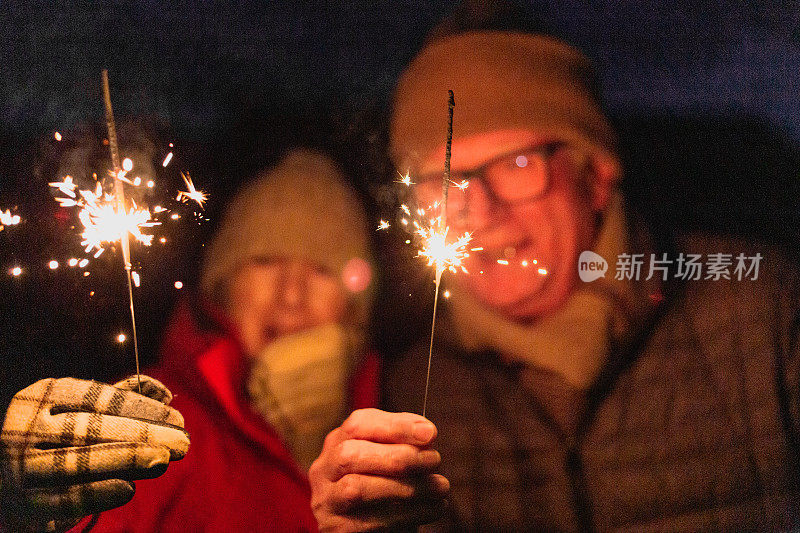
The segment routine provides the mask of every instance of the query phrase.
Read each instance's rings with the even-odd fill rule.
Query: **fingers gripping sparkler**
[[[114,195],[117,213],[126,213],[123,181],[124,171],[120,163],[116,128],[110,94],[108,71],[104,69],[102,73],[102,79],[106,121],[108,130],[109,146],[112,162],[114,177]],[[138,339],[136,331],[136,325],[132,285],[132,270],[130,258],[130,244],[129,235],[126,231],[121,236],[120,240],[124,266],[126,272],[130,309],[138,389],[141,394],[141,381],[138,348]]]

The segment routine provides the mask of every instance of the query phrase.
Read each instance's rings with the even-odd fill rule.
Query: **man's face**
[[[266,261],[251,261],[238,270],[229,281],[226,309],[228,315],[240,333],[242,345],[246,353],[251,356],[256,354],[278,337],[320,325],[339,322],[345,315],[346,301],[344,292],[336,277],[317,266],[313,262],[293,259],[279,259]]]
[[[451,178],[457,183],[464,176],[471,181],[464,192],[452,187],[449,191],[448,220],[451,235],[459,235],[466,231],[472,232],[473,238],[470,247],[483,249],[471,253],[465,264],[470,274],[459,274],[468,289],[482,302],[508,317],[517,320],[531,319],[548,312],[563,303],[573,288],[577,272],[577,259],[580,252],[591,247],[595,230],[596,215],[587,161],[581,161],[574,150],[564,145],[548,144],[551,139],[527,130],[503,130],[452,140]],[[441,175],[444,146],[421,164],[420,176]],[[417,188],[420,203],[426,206],[441,198],[441,188],[427,187],[421,183]],[[469,170],[485,169],[484,179],[469,175]],[[538,177],[543,175],[547,181],[543,184]]]

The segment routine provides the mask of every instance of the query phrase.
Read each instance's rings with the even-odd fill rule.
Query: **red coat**
[[[229,327],[220,327],[221,319],[212,320],[213,311],[200,309],[204,306],[184,303],[177,309],[166,334],[160,365],[150,374],[165,383],[175,395],[172,405],[182,413],[191,439],[190,451],[183,460],[171,463],[166,473],[157,479],[136,481],[137,490],[133,500],[123,507],[102,513],[92,532],[187,532],[315,531],[317,526],[310,507],[310,489],[306,473],[299,467],[273,428],[251,409],[245,397],[245,356]],[[377,405],[378,359],[370,353],[353,381],[351,394],[353,409]]]

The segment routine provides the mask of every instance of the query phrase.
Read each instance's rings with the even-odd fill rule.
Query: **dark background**
[[[104,157],[100,70],[109,69],[117,119],[132,132],[120,142],[146,151],[157,170],[161,190],[175,191],[182,184],[178,171],[189,171],[199,186],[212,193],[207,222],[197,223],[184,205],[182,223],[163,227],[170,245],[133,251],[143,282],[136,294],[143,357],[152,362],[164,323],[179,292],[172,286],[176,279],[191,285],[201,247],[221,206],[235,186],[275,158],[283,146],[304,142],[333,151],[364,190],[374,195],[390,169],[382,157],[383,113],[396,77],[421,44],[427,32],[452,8],[453,2],[398,0],[370,2],[202,1],[187,3],[146,1],[0,2],[0,209],[15,208],[26,222],[0,234],[0,388],[5,394],[48,374],[107,379],[133,371],[132,346],[113,342],[118,331],[128,331],[127,297],[118,255],[110,252],[93,262],[89,278],[72,269],[47,270],[50,257],[82,256],[68,217],[55,206],[46,183],[57,178],[67,156],[81,147],[100,168]],[[795,252],[800,234],[800,108],[800,2],[682,1],[645,0],[637,2],[552,0],[522,3],[561,37],[586,50],[599,66],[606,105],[620,132],[621,152],[628,171],[624,187],[632,203],[656,224],[681,230],[705,229],[769,241]],[[402,291],[428,289],[403,271]],[[166,170],[159,166],[172,141],[176,158]],[[26,273],[17,279],[7,275],[9,267],[22,264]],[[380,236],[382,249],[393,247],[392,238]],[[53,140],[55,130],[65,134],[62,142]],[[384,333],[391,349],[392,331]]]

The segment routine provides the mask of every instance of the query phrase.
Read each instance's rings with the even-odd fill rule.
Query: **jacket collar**
[[[233,327],[220,311],[200,296],[193,296],[179,303],[165,334],[161,357],[161,367],[170,384],[199,402],[216,422],[242,435],[268,459],[308,488],[307,475],[302,472],[275,430],[251,408],[245,394],[247,359]]]

